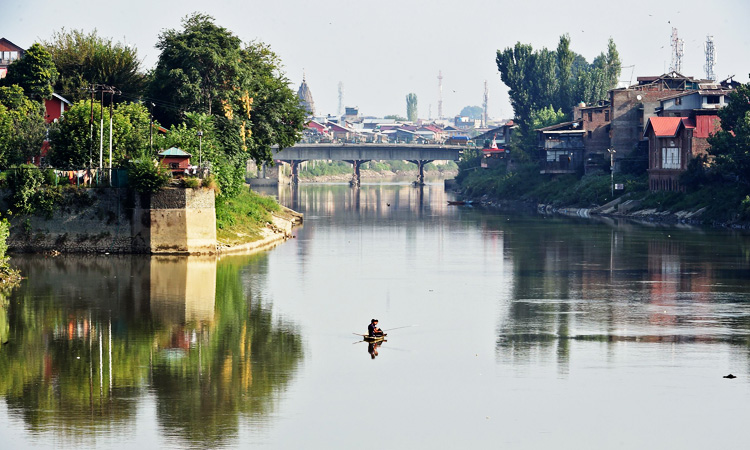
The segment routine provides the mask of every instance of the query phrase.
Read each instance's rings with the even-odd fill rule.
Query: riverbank
[[[248,254],[270,249],[280,244],[293,237],[292,230],[294,227],[301,226],[303,222],[303,215],[286,207],[281,206],[280,210],[276,211],[271,214],[271,221],[267,223],[265,227],[259,230],[255,236],[247,236],[248,241],[244,242],[235,241],[234,243],[224,242],[217,240],[217,252],[219,255],[242,254]]]

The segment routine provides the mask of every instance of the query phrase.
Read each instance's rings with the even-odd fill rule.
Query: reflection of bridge
[[[418,172],[417,184],[424,184],[424,165],[430,162],[438,160],[448,160],[457,161],[464,147],[420,144],[313,144],[299,143],[293,147],[284,149],[280,151],[274,150],[274,160],[291,165],[292,183],[298,183],[299,162],[318,160],[345,161],[353,165],[353,178],[351,182],[354,186],[360,184],[360,165],[366,161],[403,160],[417,164]]]

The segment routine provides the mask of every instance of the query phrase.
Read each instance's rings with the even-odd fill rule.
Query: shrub
[[[188,177],[183,179],[183,183],[186,188],[195,189],[200,188],[201,186],[201,181],[199,178],[195,177]]]
[[[148,158],[139,158],[131,161],[128,167],[128,178],[130,186],[140,193],[154,193],[166,186],[171,177],[169,171],[163,166],[155,161]]]
[[[12,193],[11,198],[12,208],[15,212],[23,214],[31,214],[34,210],[34,197],[38,189],[42,186],[44,175],[33,165],[29,164],[25,164],[11,169],[7,176],[8,185]]]

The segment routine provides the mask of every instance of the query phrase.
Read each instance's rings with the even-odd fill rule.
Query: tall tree
[[[459,115],[461,116],[468,117],[475,120],[482,118],[483,112],[482,107],[478,106],[466,106],[460,111]]]
[[[717,112],[721,122],[721,129],[707,140],[711,145],[709,151],[715,158],[714,162],[715,168],[719,173],[737,180],[745,184],[750,184],[750,82],[741,85],[728,96],[728,105]]]
[[[52,60],[50,53],[45,50],[39,43],[35,43],[25,52],[23,57],[14,61],[9,67],[7,76],[3,81],[5,86],[9,86],[15,84],[21,87],[27,95],[33,98],[40,99],[46,99],[51,98],[53,91],[53,86],[58,77],[58,72]]]
[[[418,119],[418,104],[417,95],[414,93],[409,93],[406,97],[406,109],[407,119],[412,122],[416,122]]]
[[[142,95],[145,87],[146,77],[141,71],[141,63],[136,48],[127,44],[115,43],[110,39],[99,36],[95,30],[87,34],[80,30],[67,31],[63,29],[54,33],[49,41],[44,41],[44,46],[51,55],[60,76],[55,88],[62,95],[74,101],[82,100],[88,98],[88,88],[93,84],[101,84],[117,87],[124,95],[119,97],[120,101],[134,100]]]
[[[575,58],[575,54],[570,49],[570,35],[564,34],[559,41],[556,54],[559,77],[559,87],[556,105],[560,108],[575,104],[575,99],[573,98],[575,81],[573,74],[573,65]]]

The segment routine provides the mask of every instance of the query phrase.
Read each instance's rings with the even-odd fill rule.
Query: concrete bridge
[[[457,161],[464,147],[458,146],[419,144],[376,144],[372,143],[358,144],[336,144],[332,143],[316,144],[298,143],[294,147],[286,148],[280,151],[274,149],[274,160],[291,165],[292,183],[297,184],[298,180],[299,163],[312,160],[344,161],[353,165],[353,176],[351,184],[358,186],[360,182],[360,167],[362,163],[370,161],[395,160],[405,160],[416,164],[419,171],[416,184],[424,184],[424,165],[430,162],[438,160],[448,160]]]

